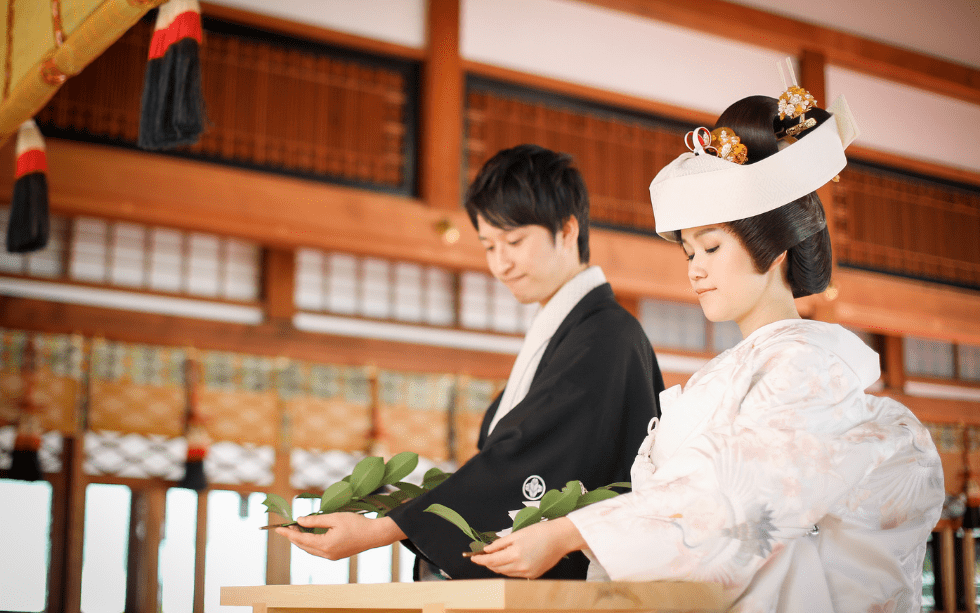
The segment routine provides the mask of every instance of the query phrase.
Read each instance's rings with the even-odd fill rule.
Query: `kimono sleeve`
[[[523,483],[532,475],[543,479],[546,489],[562,488],[570,480],[581,480],[588,489],[628,479],[628,471],[648,422],[654,413],[656,394],[652,350],[638,326],[627,325],[615,310],[610,317],[600,313],[576,326],[547,361],[542,362],[526,397],[500,421],[478,452],[437,488],[389,514],[419,553],[455,579],[497,576],[461,556],[468,548],[469,540],[462,532],[438,516],[423,511],[432,504],[440,503],[460,513],[476,531],[498,531],[513,525],[508,513],[524,507]],[[581,555],[560,564],[546,576],[553,578],[584,578],[587,563]]]
[[[890,405],[868,403],[856,375],[831,353],[802,344],[793,344],[754,359],[754,366],[743,373],[746,392],[735,399],[733,406],[714,408],[716,419],[691,437],[640,484],[634,479],[634,491],[575,512],[570,517],[612,580],[681,579],[718,582],[737,592],[745,587],[757,571],[792,539],[804,536],[833,507],[849,495],[874,468],[891,467],[899,489],[915,452],[915,433],[907,410],[876,413],[876,408]],[[741,384],[736,374],[732,385]]]

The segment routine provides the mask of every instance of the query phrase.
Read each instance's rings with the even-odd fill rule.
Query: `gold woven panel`
[[[94,378],[91,384],[91,396],[89,418],[89,427],[93,430],[107,430],[127,433],[158,434],[173,437],[183,435],[184,409],[184,390],[179,387],[171,387],[137,384],[125,379],[109,381]]]
[[[371,422],[369,405],[353,403],[341,398],[320,398],[307,396],[294,399],[285,403],[286,412],[291,418],[293,446],[307,449],[338,450],[353,452],[362,451],[367,448]]]
[[[272,390],[258,392],[218,390],[205,387],[198,391],[198,412],[203,416],[206,428],[213,440],[272,445],[276,443],[276,430],[279,423],[278,400],[276,392]]]
[[[449,460],[449,404],[454,393],[455,378],[449,375],[427,374],[410,374],[382,371],[379,375],[380,396],[379,400],[377,441],[379,448],[389,450],[393,453],[412,451],[435,461]]]

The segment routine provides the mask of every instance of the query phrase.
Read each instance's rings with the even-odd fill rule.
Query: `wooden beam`
[[[47,142],[49,192],[52,212],[73,215],[86,215],[240,237],[265,245],[288,248],[305,246],[428,263],[454,268],[485,269],[485,255],[464,211],[436,211],[414,199],[162,155],[50,138]],[[436,225],[446,219],[462,231],[458,243],[445,244]],[[11,173],[0,173],[0,193],[10,193],[14,181]]]
[[[974,104],[980,104],[980,70],[964,65],[839,31],[722,0],[688,0],[684,2],[673,0],[579,0],[582,2],[648,18],[756,46],[761,46],[795,56],[807,49],[822,53],[828,63],[918,88],[961,99]]]
[[[976,317],[980,307],[980,292],[853,269],[840,268],[835,279],[839,292],[836,313],[840,323],[854,325],[871,331],[899,336],[917,336],[965,344],[980,345],[980,320]]]
[[[459,50],[460,0],[428,0],[428,39],[427,55],[423,69],[420,122],[421,126],[420,189],[422,200],[435,209],[457,211],[461,208],[460,178],[462,170],[462,129],[464,78]]]
[[[431,346],[422,347],[407,343],[337,336],[303,331],[271,323],[252,325],[221,322],[10,297],[0,296],[0,327],[63,334],[78,334],[118,341],[173,346],[193,346],[202,350],[220,350],[337,364],[374,364],[381,368],[406,371],[451,373],[466,372],[476,377],[498,379],[508,377],[514,359],[513,355]]]
[[[962,183],[974,186],[980,186],[980,173],[962,168],[957,168],[917,159],[888,152],[880,151],[852,144],[847,150],[847,158],[859,161],[889,167],[938,179]]]

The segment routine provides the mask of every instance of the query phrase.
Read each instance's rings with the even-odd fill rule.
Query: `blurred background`
[[[949,505],[932,538],[923,573],[925,610],[976,611],[977,577],[972,520],[980,500],[965,494],[980,465],[980,8],[975,0],[936,2],[713,0],[226,0],[203,2],[199,56],[206,125],[196,144],[151,151],[139,147],[141,97],[158,1],[8,0],[0,53],[6,62],[0,132],[0,223],[9,224],[18,125],[33,116],[46,143],[51,236],[43,250],[0,254],[0,499],[0,611],[217,612],[220,585],[411,581],[412,553],[394,546],[335,563],[312,557],[265,531],[264,495],[318,492],[347,474],[360,457],[415,450],[424,459],[413,478],[432,465],[451,470],[472,455],[482,413],[503,385],[535,308],[521,305],[487,273],[483,251],[460,204],[463,191],[483,162],[500,149],[529,141],[573,155],[592,195],[592,262],[602,266],[621,303],[639,318],[656,349],[668,386],[682,383],[707,360],[741,340],[736,325],[707,323],[689,288],[680,250],[655,236],[647,189],[656,172],[685,149],[682,136],[745,95],[782,93],[779,62],[825,106],[844,94],[861,130],[839,181],[820,189],[835,246],[835,278],[825,294],[799,301],[803,316],[845,324],[881,354],[883,376],[871,391],[897,398],[927,424],[943,457]],[[15,443],[32,422],[39,437],[40,480],[25,480],[14,469]],[[204,482],[187,482],[193,461],[203,462]],[[299,499],[294,515],[314,509]]]

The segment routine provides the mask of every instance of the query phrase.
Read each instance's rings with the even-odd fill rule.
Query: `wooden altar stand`
[[[715,584],[680,582],[601,582],[504,579],[435,581],[412,583],[321,585],[281,585],[222,587],[220,603],[225,606],[251,606],[254,613],[365,613],[376,612],[467,613],[506,612],[565,613],[576,611],[676,613],[685,612],[716,612],[725,610],[720,586]]]

